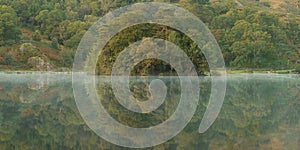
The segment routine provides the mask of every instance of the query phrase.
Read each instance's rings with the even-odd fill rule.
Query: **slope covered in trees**
[[[190,11],[200,18],[211,30],[215,36],[222,50],[226,64],[228,68],[246,68],[257,69],[261,68],[276,69],[288,69],[297,68],[298,64],[300,49],[300,28],[297,9],[298,3],[286,2],[278,3],[274,0],[262,1],[208,0],[161,0],[161,2],[165,2],[180,6]],[[93,23],[108,12],[122,6],[139,2],[144,2],[152,0],[70,0],[66,1],[56,0],[0,0],[0,70],[38,70],[35,65],[32,66],[28,65],[28,60],[32,57],[38,57],[58,70],[62,67],[71,68],[74,55],[79,42],[84,34]],[[184,49],[187,54],[196,66],[199,75],[207,71],[207,65],[201,52],[188,37],[177,31],[164,26],[149,24],[145,24],[128,28],[117,35],[108,43],[102,56],[100,56],[97,71],[99,73],[109,73],[112,63],[119,52],[132,43],[144,37],[159,37],[170,41]],[[143,62],[137,66],[133,74],[146,74],[151,70],[150,72],[173,72],[171,68],[164,63],[153,60],[149,60]],[[35,54],[23,56],[19,50],[24,43],[36,44]]]

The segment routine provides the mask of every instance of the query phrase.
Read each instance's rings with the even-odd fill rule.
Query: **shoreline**
[[[227,69],[226,72],[226,74],[230,75],[233,74],[300,74],[294,70],[296,69],[278,70],[266,70],[244,69],[238,70],[240,69]],[[51,71],[40,71],[22,70],[0,70],[0,74],[38,74],[36,73],[41,74],[45,73],[54,74],[72,74],[72,71],[65,72]],[[203,76],[210,76],[209,73],[210,72],[205,72],[205,75]],[[110,76],[110,74],[106,74],[109,76]],[[198,76],[202,76],[204,75],[200,75]]]
[[[52,74],[72,74],[72,72],[61,72],[47,71],[8,71],[2,70],[1,69],[0,74],[41,74],[45,73]]]
[[[226,70],[227,74],[239,74],[244,73],[253,74],[257,73],[264,74],[299,74],[295,69],[291,69],[279,70],[268,70],[260,69],[262,70],[256,69],[240,69],[242,70],[236,69],[228,69]]]

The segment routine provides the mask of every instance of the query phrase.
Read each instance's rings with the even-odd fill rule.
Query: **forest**
[[[92,24],[105,14],[120,7],[140,2],[148,2],[154,0],[50,0],[0,0],[0,71],[15,70],[60,71],[70,71],[72,67],[75,51],[82,37]],[[254,0],[249,1],[243,0],[238,1],[232,0],[158,0],[158,2],[170,3],[186,9],[201,19],[209,28],[217,40],[222,51],[227,68],[238,69],[258,69],[279,70],[290,69],[295,71],[300,70],[299,56],[300,52],[300,31],[299,18],[300,12],[298,8],[300,2],[295,0],[278,2],[275,0],[264,0],[266,1]],[[204,74],[208,69],[207,63],[200,49],[195,45],[191,39],[182,33],[166,26],[151,24],[141,24],[123,30],[108,42],[98,60],[97,74],[109,74],[111,69],[112,64],[119,52],[132,43],[145,37],[156,37],[168,40],[177,45],[185,51],[197,68],[198,74]],[[173,72],[172,68],[163,62],[155,60],[145,60],[136,66],[132,74],[157,74],[157,72]]]
[[[100,17],[120,7],[140,2],[160,2],[169,3],[186,9],[201,19],[213,33],[222,51],[227,68],[234,70],[256,69],[275,70],[292,70],[300,72],[300,8],[300,1],[296,0],[0,0],[0,72],[13,71],[55,71],[67,72],[71,71],[74,57],[78,44],[85,33]],[[238,75],[229,76],[226,95],[222,109],[216,121],[207,132],[201,134],[197,132],[199,124],[208,105],[211,89],[211,83],[208,77],[200,77],[200,100],[195,115],[181,133],[165,143],[148,149],[283,149],[299,149],[299,104],[299,80],[298,75],[277,76],[243,75]],[[25,74],[3,73],[0,79],[0,149],[124,149],[103,139],[96,134],[87,126],[79,112],[73,95],[71,75],[50,73],[46,75],[37,73],[32,75]],[[208,65],[201,51],[190,38],[179,31],[166,26],[148,23],[132,26],[123,30],[113,37],[106,45],[98,60],[96,74],[110,74],[112,66],[118,54],[129,45],[146,37],[153,37],[167,40],[179,46],[189,57],[194,64],[199,75],[206,75],[208,71]],[[169,89],[166,101],[155,111],[148,114],[137,114],[126,109],[120,105],[114,95],[111,85],[103,80],[96,85],[99,98],[105,108],[114,119],[126,125],[139,128],[153,126],[161,123],[171,116],[179,102],[181,89],[178,77],[162,77]],[[165,74],[172,75],[176,72],[171,66],[162,61],[148,59],[141,62],[132,70],[131,75]],[[136,82],[132,81],[129,86],[135,98],[143,101],[150,95],[148,87],[149,82]],[[82,91],[88,93],[91,91]]]

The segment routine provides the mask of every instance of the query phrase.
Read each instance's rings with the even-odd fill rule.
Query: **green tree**
[[[14,59],[12,55],[10,54],[6,54],[4,58],[4,63],[7,65],[12,65],[14,61]]]
[[[250,68],[271,67],[276,61],[276,57],[274,56],[277,52],[275,48],[274,47],[273,43],[271,43],[271,36],[268,32],[263,31],[259,24],[254,23],[250,23],[244,20],[240,20],[242,21],[238,21],[232,29],[230,33],[230,35],[232,42],[230,49],[234,57],[233,61],[231,63],[232,66],[239,67],[252,67]]]
[[[33,40],[37,41],[41,41],[41,35],[39,30],[37,30],[33,33],[32,38]]]
[[[49,11],[47,10],[43,10],[39,12],[39,13],[35,18],[35,19],[39,25],[40,32],[41,30],[44,35],[46,30],[46,29],[48,21],[47,22]]]
[[[300,27],[298,22],[294,20],[291,20],[287,22],[286,28],[286,32],[289,39],[292,44],[295,44],[300,43]]]
[[[278,26],[279,24],[279,19],[273,14],[263,11],[264,12],[259,12],[255,14],[254,13],[253,19],[252,21],[259,24],[263,26],[273,26],[271,25]]]
[[[63,41],[62,42],[61,44],[63,44],[67,47],[72,48],[76,48],[78,45],[82,37],[86,31],[89,27],[89,24],[81,21],[77,21],[71,22],[67,20],[60,23],[59,28],[60,29],[59,36],[59,40]]]
[[[13,44],[17,42],[20,39],[19,36],[21,33],[17,26],[18,22],[18,18],[16,12],[9,6],[4,5],[0,5],[0,46],[2,46],[8,44]]]
[[[36,21],[40,24],[40,31],[44,32],[42,33],[48,35],[48,39],[50,39],[54,38],[54,37],[58,39],[59,37],[59,24],[66,19],[66,16],[64,11],[56,9],[53,10],[49,12],[48,10],[44,10],[40,11],[38,15],[35,17]]]
[[[209,4],[211,2],[208,0],[190,0],[191,3],[204,4]]]
[[[71,67],[73,63],[74,55],[75,54],[74,50],[70,49],[67,49],[65,48],[61,50],[59,54],[61,58],[62,62],[62,65],[65,67]]]
[[[222,29],[229,30],[233,27],[235,23],[235,19],[231,16],[225,15],[222,15],[214,17],[211,23],[211,26],[216,29]]]
[[[55,49],[59,49],[59,44],[57,39],[56,38],[52,38],[51,43],[51,47]]]

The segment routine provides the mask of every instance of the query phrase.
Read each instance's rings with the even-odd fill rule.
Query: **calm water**
[[[211,86],[209,77],[200,77],[200,85],[201,91],[199,102],[196,113],[191,121],[181,133],[165,143],[148,149],[289,149],[300,150],[300,76],[294,75],[272,75],[250,74],[242,74],[238,75],[229,75],[227,82],[227,90],[225,99],[220,113],[213,125],[203,134],[198,133],[199,124],[208,104]],[[81,117],[77,108],[73,95],[71,75],[39,74],[0,74],[0,149],[124,149],[124,148],[114,145],[98,137],[85,123]],[[114,95],[108,78],[102,78],[97,80],[97,87],[98,95],[107,112],[115,119],[123,124],[134,127],[147,127],[154,126],[162,122],[172,115],[178,104],[180,97],[180,86],[178,77],[167,77],[161,78],[165,83],[168,88],[166,99],[162,105],[156,110],[148,114],[138,114],[125,109],[119,104]],[[130,88],[135,98],[141,101],[146,100],[149,95],[148,85],[152,78],[131,78]]]

